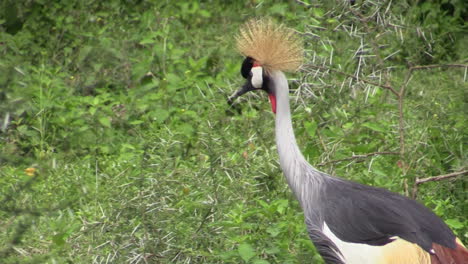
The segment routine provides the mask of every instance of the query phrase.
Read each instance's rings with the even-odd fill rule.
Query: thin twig
[[[341,159],[328,161],[327,162],[323,162],[317,165],[318,166],[323,166],[329,164],[339,163],[339,162],[365,158],[372,156],[381,155],[399,155],[399,152],[372,152],[374,153],[370,153],[358,155],[353,155],[353,156]]]
[[[455,172],[443,175],[435,176],[419,179],[416,180],[415,183],[417,185],[427,182],[436,181],[438,181],[463,175],[468,174],[468,170],[464,170],[464,171]]]
[[[398,95],[398,101],[399,121],[399,131],[400,151],[400,155],[403,160],[403,156],[405,152],[404,135],[404,113],[403,108],[405,91],[408,84],[412,76],[412,74],[413,70],[410,68],[405,77],[405,79],[403,83],[400,88]]]
[[[295,2],[296,2],[300,5],[304,6],[305,8],[309,8],[318,7],[321,5],[317,4],[309,4],[299,0],[295,0]]]
[[[404,184],[404,192],[405,196],[409,197],[409,190],[408,181],[405,177],[403,184]]]
[[[210,208],[204,216],[200,224],[199,225],[199,226],[192,236],[193,237],[200,231],[210,216],[211,215],[214,213],[213,210],[214,207],[210,207]]]
[[[412,198],[415,199],[416,199],[418,192],[418,185],[422,184],[422,183],[434,181],[439,181],[456,177],[468,174],[468,170],[464,170],[464,171],[455,172],[443,175],[434,176],[420,179],[418,178],[417,177],[413,186],[412,194]]]
[[[434,65],[427,65],[413,66],[409,69],[412,70],[422,70],[426,69],[443,68],[452,67],[468,68],[468,64],[436,64]]]

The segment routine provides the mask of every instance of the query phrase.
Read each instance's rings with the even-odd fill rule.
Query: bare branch
[[[433,69],[436,68],[457,68],[455,67],[464,68],[468,68],[468,64],[436,64],[434,65],[426,65],[414,66],[410,67],[410,71],[415,70]]]
[[[399,152],[373,152],[371,153],[364,154],[358,155],[354,155],[350,157],[342,159],[327,161],[328,162],[323,162],[317,165],[318,166],[323,166],[328,164],[339,163],[339,162],[352,160],[366,158],[371,156],[382,155],[399,155]]]
[[[413,186],[412,194],[412,198],[415,199],[416,199],[418,192],[418,185],[422,184],[422,183],[434,181],[439,181],[456,177],[468,174],[468,170],[462,170],[464,171],[455,172],[443,175],[434,176],[420,179],[418,178],[417,177]]]
[[[404,133],[404,113],[403,108],[405,91],[408,84],[412,76],[412,70],[410,69],[407,73],[404,81],[400,88],[398,96],[398,102],[399,122],[399,131],[400,155],[403,159],[404,152],[405,154]]]
[[[405,177],[404,182],[404,192],[405,196],[409,197],[409,190],[408,181]]]
[[[416,179],[415,184],[418,185],[427,182],[435,181],[439,181],[443,180],[460,176],[468,174],[468,170],[464,170],[464,171],[455,172],[443,175],[429,177],[420,179]]]

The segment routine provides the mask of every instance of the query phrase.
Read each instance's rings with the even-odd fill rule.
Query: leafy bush
[[[233,107],[226,105],[226,97],[240,85],[239,66],[242,58],[235,53],[232,36],[242,22],[251,17],[268,15],[297,29],[305,38],[308,63],[300,74],[291,75],[294,120],[298,141],[309,160],[324,171],[367,184],[385,187],[403,193],[411,188],[415,178],[465,170],[467,158],[462,146],[464,133],[464,70],[450,68],[414,72],[405,94],[404,105],[405,152],[401,155],[373,155],[365,158],[347,159],[352,156],[376,152],[400,152],[398,98],[387,89],[339,73],[308,68],[320,66],[381,84],[386,82],[396,88],[404,83],[408,64],[459,63],[466,54],[460,19],[467,12],[456,2],[444,3],[456,7],[451,16],[446,16],[446,7],[435,8],[433,3],[393,3],[389,8],[362,1],[351,7],[342,1],[310,6],[281,1],[218,2],[120,1],[3,1],[0,22],[0,116],[2,120],[0,130],[0,220],[4,223],[0,237],[0,257],[6,263],[68,262],[243,263],[322,263],[308,237],[298,204],[291,194],[278,167],[273,130],[273,118],[263,94],[250,94]],[[420,185],[418,198],[445,220],[464,242],[467,236],[466,179]],[[369,21],[367,30],[357,12],[369,16],[374,13],[397,25],[390,30],[378,19]],[[377,46],[382,62],[375,56]]]

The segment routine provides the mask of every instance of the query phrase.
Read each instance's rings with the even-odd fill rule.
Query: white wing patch
[[[407,264],[412,263],[427,264],[431,263],[430,255],[416,244],[407,241],[396,236],[391,238],[391,239],[395,240],[383,246],[374,246],[358,243],[353,243],[342,241],[333,233],[325,222],[322,231],[329,239],[333,241],[340,251],[336,253],[341,256],[343,261],[347,264]]]
[[[333,241],[340,251],[336,253],[343,258],[341,259],[347,264],[374,264],[381,263],[383,252],[383,246],[371,246],[366,244],[354,243],[346,242],[341,240],[333,233],[325,222],[322,231],[329,239]]]

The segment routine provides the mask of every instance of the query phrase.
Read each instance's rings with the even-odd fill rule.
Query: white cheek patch
[[[252,75],[252,80],[251,78],[252,86],[256,88],[261,88],[263,83],[262,68],[263,67],[258,66],[256,67],[252,67],[251,71]]]

